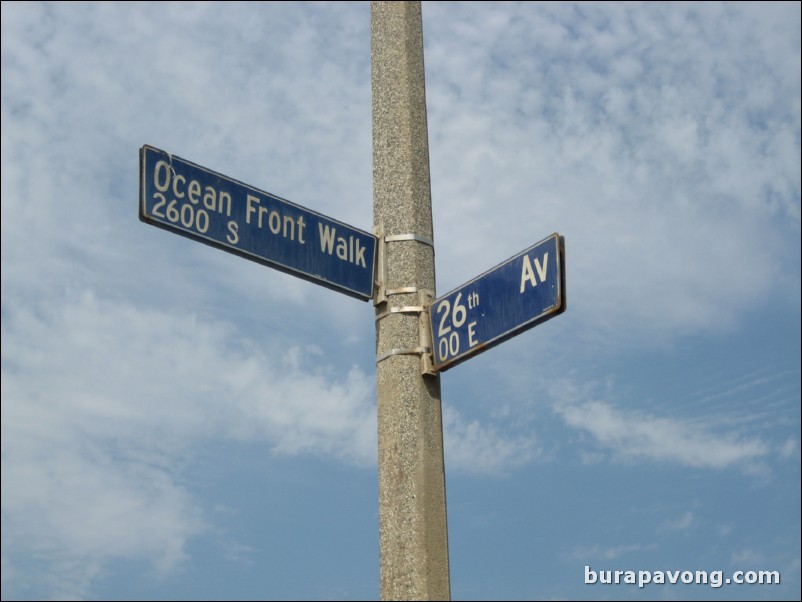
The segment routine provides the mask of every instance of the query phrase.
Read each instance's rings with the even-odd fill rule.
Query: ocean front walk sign
[[[140,193],[139,216],[142,221],[241,256],[363,300],[373,298],[376,237],[370,234],[155,148],[146,145],[140,149]]]

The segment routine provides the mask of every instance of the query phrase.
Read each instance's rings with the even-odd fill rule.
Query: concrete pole
[[[377,304],[376,343],[377,362],[381,600],[450,600],[450,593],[442,423],[439,376],[421,375],[421,354],[408,351],[421,347],[419,314],[414,311],[393,313],[393,308],[422,306],[419,291],[435,291],[434,259],[433,238],[420,2],[375,2],[371,2],[374,221],[392,241],[385,245],[386,299]]]

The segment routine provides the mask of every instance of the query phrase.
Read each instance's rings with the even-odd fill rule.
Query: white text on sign
[[[168,161],[158,160],[153,168],[154,204],[152,210],[153,216],[186,228],[195,229],[201,234],[206,234],[210,225],[210,212],[232,218],[232,204],[237,202],[230,193],[216,188],[208,184],[202,185],[198,180],[190,179],[175,171]],[[248,192],[245,196],[245,225],[272,236],[279,237],[299,245],[307,245],[306,222],[303,215],[287,215],[281,212],[281,205],[271,206],[270,199]],[[367,270],[366,248],[356,236],[338,236],[336,226],[320,223],[317,240],[321,252]],[[226,241],[231,245],[239,245],[241,236],[241,226],[236,219],[228,219],[226,226]]]
[[[434,301],[430,306],[429,319],[432,335],[433,364],[436,371],[442,371],[499,344],[564,312],[566,307],[565,288],[565,258],[563,237],[554,233]]]
[[[439,340],[437,352],[441,361],[459,354],[465,343],[461,339],[460,334],[456,329],[460,329],[469,317],[475,317],[476,312],[472,311],[479,309],[479,294],[475,291],[465,291],[466,304],[462,302],[463,292],[458,293],[453,302],[453,306],[447,298],[437,305],[436,311],[439,318],[439,324],[437,333]],[[521,261],[520,294],[525,294],[528,285],[534,288],[538,283],[538,278],[541,283],[547,280],[548,260],[549,255],[547,251],[541,258],[530,259],[529,255],[523,255]],[[479,342],[476,338],[476,331],[477,319],[467,323],[467,348],[474,348]]]

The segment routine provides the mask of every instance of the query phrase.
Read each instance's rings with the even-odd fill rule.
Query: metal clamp
[[[420,242],[434,248],[434,241],[431,239],[423,237],[413,233],[407,233],[409,234],[388,235],[384,237],[384,242],[394,242],[415,241]]]
[[[392,349],[376,357],[376,362],[377,364],[386,359],[392,356],[399,355],[423,355],[431,353],[431,348],[427,347],[417,347],[411,348]]]
[[[404,287],[393,289],[388,289],[383,292],[387,296],[399,295],[404,294],[412,294],[417,293],[420,289],[417,287],[412,286],[408,287]]]
[[[394,348],[377,356],[376,364],[395,355],[421,355],[421,374],[435,375],[431,344],[432,344],[431,328],[429,318],[429,308],[434,298],[434,292],[427,290],[417,290],[420,305],[390,307],[385,311],[378,314],[375,319],[377,322],[393,314],[418,314],[419,346],[410,348]]]
[[[386,311],[379,314],[375,317],[375,321],[378,321],[392,314],[399,313],[417,313],[419,314],[427,310],[422,306],[401,306],[399,307],[391,307]]]
[[[413,241],[421,243],[431,247],[434,251],[434,240],[413,233],[390,235],[385,235],[383,222],[374,226],[373,233],[378,239],[377,259],[374,304],[375,306],[388,301],[389,296],[405,294],[412,294],[420,292],[423,289],[413,286],[409,286],[390,289],[386,288],[387,277],[386,258],[386,243]]]

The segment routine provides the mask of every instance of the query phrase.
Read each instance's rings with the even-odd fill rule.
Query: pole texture
[[[373,139],[374,223],[384,228],[384,236],[397,239],[385,244],[385,259],[387,300],[377,304],[376,342],[377,358],[395,350],[415,349],[421,346],[419,314],[412,312],[391,312],[393,308],[421,306],[420,290],[435,292],[434,247],[418,239],[433,240],[421,11],[420,2],[371,2],[372,113]],[[442,422],[439,376],[421,375],[421,356],[414,354],[392,354],[377,363],[381,600],[449,600],[450,592]]]

